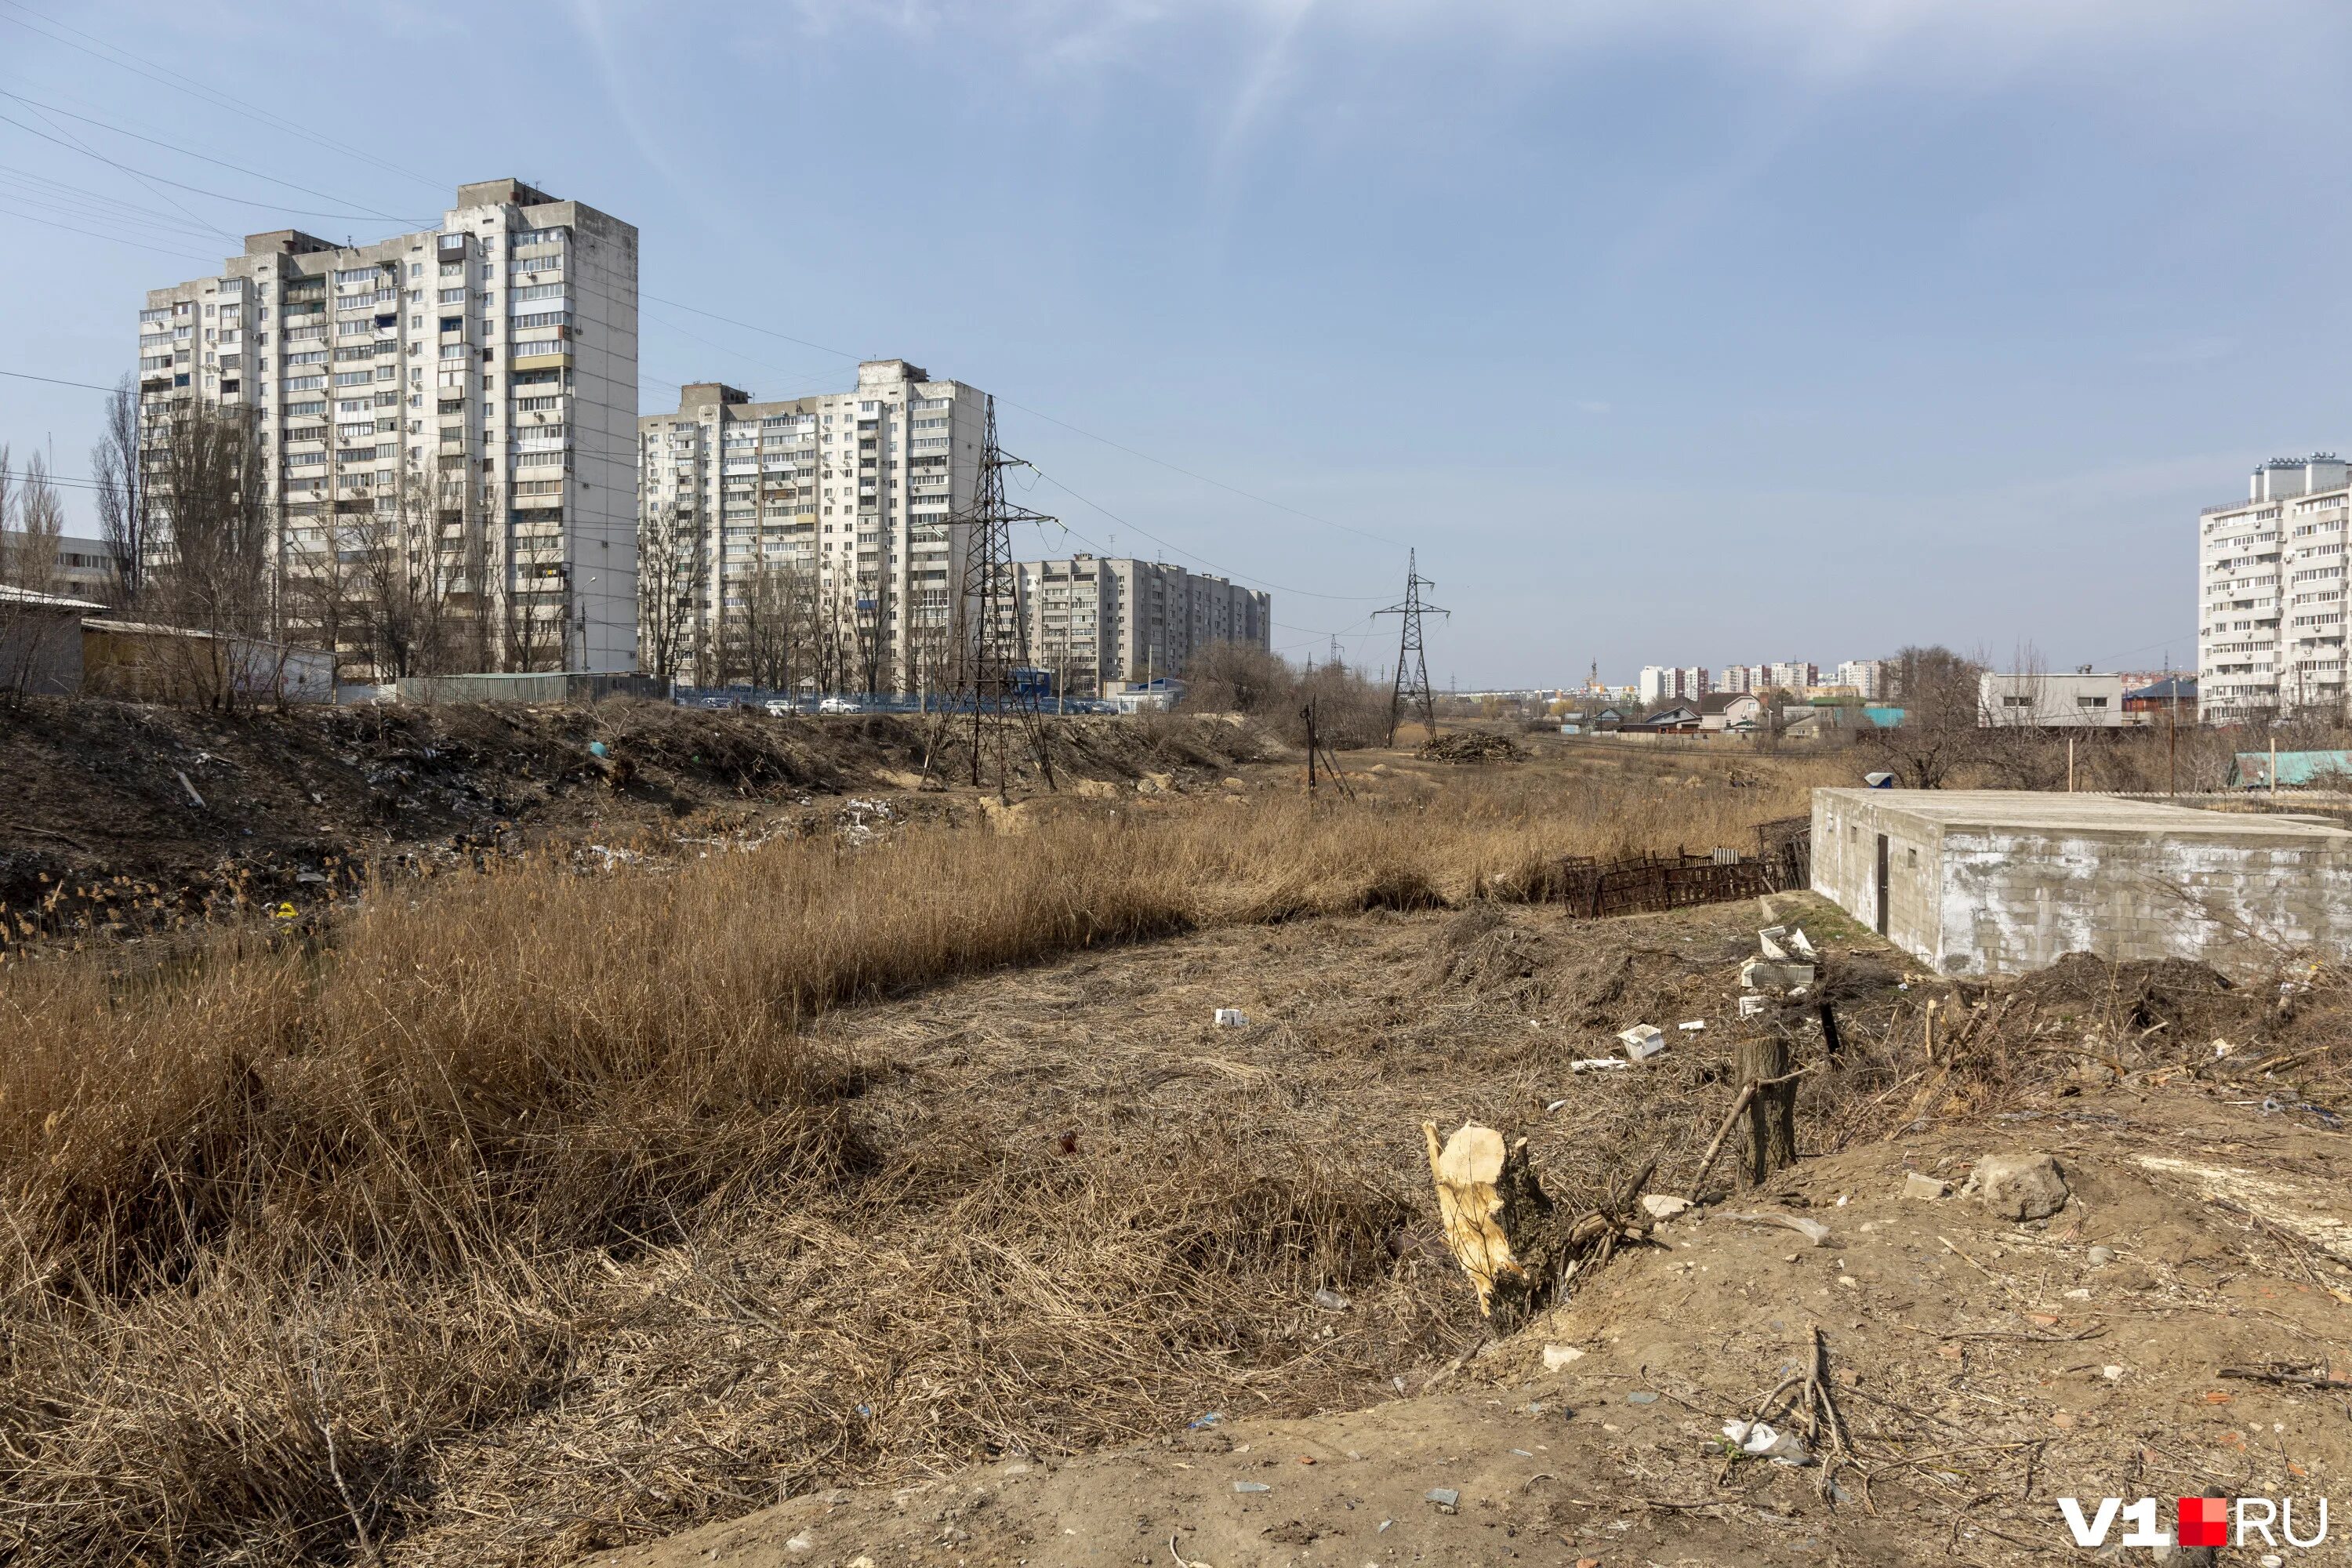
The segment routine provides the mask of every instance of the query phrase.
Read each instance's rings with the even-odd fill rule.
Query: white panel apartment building
[[[1118,682],[1180,676],[1194,656],[1214,642],[1230,641],[1271,650],[1270,595],[1165,563],[1081,553],[1066,558],[1017,563],[1014,574],[1032,665],[1054,676],[1057,689],[1070,696],[1102,697]]]
[[[858,692],[914,696],[938,682],[953,623],[952,597],[961,584],[968,525],[950,521],[973,504],[987,412],[986,395],[897,358],[862,363],[851,391],[767,403],[717,382],[684,386],[677,411],[638,420],[640,549],[647,552],[646,594],[672,598],[668,606],[647,603],[646,616],[682,610],[687,623],[665,669],[650,672],[718,684],[732,671],[718,655],[729,616],[748,610],[753,579],[762,564],[791,568],[813,582],[828,624],[856,649],[854,679],[834,682]]]
[[[2352,516],[2352,470],[2343,459],[2323,453],[2307,458],[2272,460],[2252,471],[2247,500],[2205,509],[2200,521],[2198,579],[2200,710],[2207,721],[2253,719],[2318,706],[2341,710],[2345,696],[2345,591],[2347,516]]]
[[[394,509],[404,474],[430,478],[439,564],[454,601],[492,621],[489,662],[496,668],[632,670],[635,658],[635,461],[638,241],[635,228],[595,209],[503,179],[461,185],[440,226],[352,248],[293,230],[252,236],[218,275],[149,292],[140,323],[141,405],[151,431],[174,399],[190,397],[249,418],[269,472],[280,581],[327,557],[361,518]]]

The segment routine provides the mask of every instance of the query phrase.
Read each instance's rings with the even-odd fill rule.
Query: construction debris
[[[1634,1062],[1645,1062],[1661,1054],[1665,1048],[1663,1031],[1652,1025],[1640,1024],[1621,1032],[1616,1037],[1622,1043],[1628,1059]]]
[[[1775,962],[1763,958],[1754,958],[1743,962],[1739,975],[1741,985],[1751,990],[1772,990],[1790,992],[1810,986],[1815,979],[1815,966],[1810,963]]]
[[[1938,1200],[1948,1196],[1951,1189],[1948,1183],[1919,1172],[1906,1173],[1901,1194],[1905,1199]]]
[[[1420,759],[1454,763],[1486,763],[1520,762],[1528,753],[1507,735],[1466,731],[1435,737],[1424,742],[1414,754]]]
[[[1248,1019],[1244,1011],[1238,1008],[1220,1007],[1214,1010],[1213,1026],[1220,1028],[1244,1028],[1248,1026]]]

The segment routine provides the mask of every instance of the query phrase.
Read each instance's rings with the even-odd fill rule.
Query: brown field
[[[934,1475],[989,1456],[1065,1453],[1164,1433],[1207,1410],[1297,1415],[1381,1400],[1475,1342],[1479,1324],[1428,1223],[1422,1118],[1534,1121],[1610,1028],[1728,1014],[1726,972],[1750,910],[1592,924],[1517,902],[1550,857],[1744,844],[1844,763],[1691,761],[1572,748],[1506,770],[1349,762],[1356,798],[1307,807],[1280,767],[1181,794],[1073,796],[895,827],[682,852],[674,842],[621,870],[553,851],[376,887],[339,919],[311,931],[226,927],[160,966],[107,949],[39,955],[0,970],[0,1556],[71,1563],[552,1563],[832,1486]],[[1690,1163],[1725,1090],[1720,1053],[1692,1048],[1549,1126],[1539,1147],[1576,1187],[1598,1190],[1640,1157]],[[1809,1121],[1809,1138],[1842,1144],[1915,1115],[1982,1111],[2022,1086],[1912,1065],[1894,969],[1857,961],[1853,1066]],[[2121,992],[2068,1002],[2063,1024],[2117,1007]],[[1210,1030],[1214,1005],[1250,1010],[1248,1030]],[[1350,1297],[1346,1314],[1318,1313],[1318,1288]]]

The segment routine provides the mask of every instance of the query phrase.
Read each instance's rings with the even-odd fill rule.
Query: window
[[[461,331],[464,326],[463,317],[446,316],[439,319],[439,330],[444,332]]]
[[[407,276],[411,279],[420,278],[422,271],[422,263],[413,262],[408,265],[408,271]]]
[[[2105,696],[2095,696],[2088,694],[2078,694],[2076,700],[2079,709],[2103,709],[2108,706],[2108,699]]]

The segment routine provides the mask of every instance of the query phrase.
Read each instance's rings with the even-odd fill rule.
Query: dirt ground
[[[1332,1154],[1394,1219],[1386,1254],[1330,1275],[1343,1305],[1318,1304],[1311,1277],[1235,1321],[1232,1375],[1173,1374],[1112,1393],[1100,1452],[1066,1444],[1017,1373],[984,1393],[1009,1404],[992,1457],[975,1467],[922,1436],[924,1347],[909,1329],[895,1369],[870,1374],[874,1343],[835,1339],[819,1360],[756,1326],[807,1291],[854,1322],[895,1291],[939,1283],[877,1237],[872,1280],[790,1279],[717,1264],[746,1313],[682,1324],[667,1303],[689,1266],[673,1252],[639,1259],[615,1285],[614,1358],[555,1412],[451,1462],[443,1523],[407,1539],[395,1561],[490,1561],[489,1540],[619,1543],[592,1521],[719,1469],[739,1500],[781,1487],[781,1506],[599,1560],[642,1568],[708,1563],[1142,1564],[1899,1563],[2073,1561],[2055,1497],[2325,1494],[2352,1458],[2342,1394],[2221,1379],[2220,1367],[2345,1361],[2352,1245],[2339,1218],[2347,1142],[2300,1088],[2209,1082],[2170,1054],[2126,1058],[2095,1035],[2119,1017],[2190,1033],[2226,1024],[2255,1055],[2267,1005],[2196,971],[2126,974],[2078,962],[2021,987],[2012,1047],[2090,1039],[2089,1064],[1966,1106],[1948,1076],[1905,1067],[1927,979],[1809,895],[1780,899],[1844,970],[1847,1066],[1839,1089],[1800,1102],[1804,1162],[1756,1193],[1736,1194],[1718,1169],[1709,1206],[1670,1221],[1520,1334],[1490,1343],[1438,1236],[1419,1125],[1475,1120],[1524,1132],[1555,1194],[1589,1200],[1647,1158],[1662,1162],[1652,1191],[1681,1191],[1725,1102],[1739,957],[1753,951],[1753,903],[1589,923],[1541,910],[1401,912],[1223,931],[1082,958],[835,1016],[828,1029],[871,1066],[867,1114],[905,1145],[1009,1137],[1074,1172],[1181,1156],[1187,1126]],[[1853,1448],[1825,1499],[1822,1469],[1726,1458],[1722,1425],[1755,1412],[1819,1326]],[[698,1442],[740,1449],[762,1422],[813,1419],[800,1380],[830,1363],[877,1436],[871,1449],[791,1475],[716,1464]],[[2053,1153],[2073,1190],[2053,1219],[2008,1225],[1969,1197],[1903,1198],[1907,1173],[1959,1182],[1988,1150]],[[1633,1021],[1696,1022],[1651,1069],[1577,1075],[1568,1065]],[[468,1479],[509,1499],[526,1474],[538,1489],[489,1533],[469,1518]],[[1778,1213],[1825,1222],[1824,1246],[1752,1216]],[[755,1226],[726,1246],[789,1247]],[[2316,1007],[2294,1027],[2333,1031],[2336,1015]],[[1243,1008],[1247,1027],[1214,1027],[1215,1006]],[[1546,1346],[1582,1352],[1547,1371]]]
[[[29,699],[0,708],[0,908],[33,916],[50,932],[73,931],[80,914],[121,921],[134,908],[194,915],[257,902],[309,904],[343,890],[362,868],[444,863],[492,847],[513,849],[541,843],[671,844],[724,835],[835,830],[875,815],[871,805],[842,814],[849,798],[881,799],[893,821],[977,809],[974,795],[920,788],[930,731],[898,715],[778,720],[752,710],[712,710],[625,700],[587,707],[504,705],[309,708],[223,713],[105,701]],[[1210,784],[1265,751],[1256,733],[1216,720],[1140,722],[1074,718],[1053,721],[1054,755],[1069,782]]]

